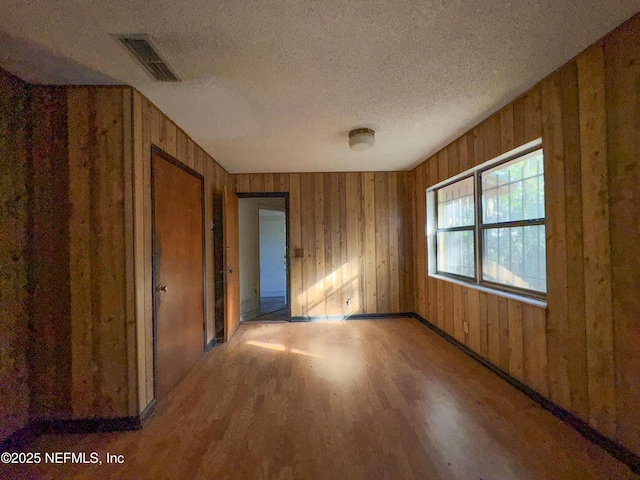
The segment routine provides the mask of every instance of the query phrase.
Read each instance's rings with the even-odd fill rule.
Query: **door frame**
[[[286,228],[285,241],[286,263],[286,295],[287,299],[286,308],[288,318],[291,322],[291,272],[290,237],[290,221],[289,200],[290,196],[289,192],[256,192],[252,193],[240,192],[235,193],[239,199],[246,198],[284,198],[285,202],[285,222]]]
[[[203,353],[206,353],[207,341],[207,304],[206,299],[207,293],[206,270],[207,266],[206,261],[206,246],[205,185],[204,176],[180,161],[152,143],[151,148],[150,164],[151,216],[151,253],[152,275],[151,287],[152,305],[152,335],[153,357],[153,386],[154,398],[157,398],[157,351],[158,347],[157,342],[157,324],[158,296],[156,291],[157,275],[156,241],[155,202],[155,185],[154,156],[157,156],[196,178],[200,181],[202,231],[201,232],[202,244],[203,306]]]

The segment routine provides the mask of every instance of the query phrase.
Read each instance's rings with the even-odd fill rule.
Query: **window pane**
[[[483,233],[483,279],[488,281],[541,292],[546,292],[546,272],[545,229],[544,225],[486,229]]]
[[[438,220],[438,228],[449,228],[474,225],[475,219],[474,187],[473,177],[468,177],[464,179],[437,190]]]
[[[483,223],[494,223],[544,218],[544,188],[543,157],[542,150],[537,150],[482,173],[482,197]]]
[[[438,251],[437,266],[438,271],[471,277],[475,277],[474,244],[474,233],[471,229],[466,231],[444,232],[438,232],[437,239],[437,247]]]

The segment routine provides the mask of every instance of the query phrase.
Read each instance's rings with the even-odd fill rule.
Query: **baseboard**
[[[636,474],[640,474],[640,457],[615,441],[600,433],[583,420],[559,406],[484,358],[459,341],[417,314],[413,313],[410,316],[416,319],[452,344],[492,372],[526,395],[543,408],[572,427],[584,437],[602,448],[620,461],[624,463]]]
[[[11,451],[22,451],[29,445],[39,436],[43,433],[40,429],[40,425],[34,424],[27,424],[26,426],[18,430],[8,437],[4,439],[0,445],[0,452]]]
[[[15,432],[9,437],[3,440],[0,446],[0,452],[25,450],[38,436],[45,434],[85,434],[107,432],[139,430],[154,413],[156,406],[154,399],[139,416],[107,418],[39,420],[31,422],[23,428]]]
[[[398,313],[382,313],[364,314],[342,315],[312,316],[299,316],[291,317],[291,322],[303,322],[326,321],[358,320],[382,319],[399,318],[414,318],[414,314],[410,312],[402,312]]]

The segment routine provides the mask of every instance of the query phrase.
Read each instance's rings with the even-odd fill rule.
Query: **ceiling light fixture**
[[[375,132],[368,128],[358,128],[349,132],[349,145],[352,150],[360,151],[365,150],[372,148],[375,142]]]

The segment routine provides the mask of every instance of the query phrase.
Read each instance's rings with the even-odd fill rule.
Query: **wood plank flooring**
[[[35,452],[69,451],[98,452],[104,463],[105,452],[125,456],[123,465],[37,465],[29,467],[0,467],[0,478],[183,479],[525,479],[559,479],[634,478],[629,469],[424,326],[412,319],[301,323],[243,324],[230,342],[216,348],[202,358],[160,405],[156,413],[142,431],[103,434],[43,436],[29,450]]]

